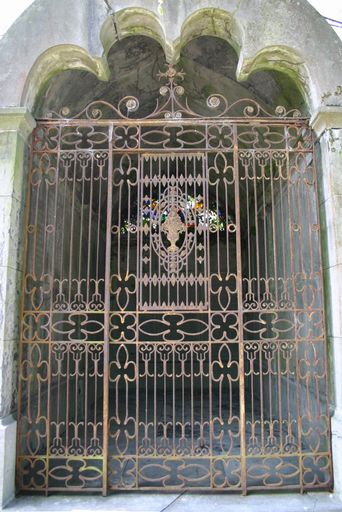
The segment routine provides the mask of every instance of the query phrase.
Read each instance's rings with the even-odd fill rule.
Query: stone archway
[[[329,52],[323,48],[319,48],[324,56],[321,60],[308,54],[308,49],[288,33],[280,37],[275,28],[279,20],[272,20],[274,26],[265,31],[269,37],[266,43],[260,39],[254,39],[252,44],[246,35],[246,28],[251,18],[255,24],[258,20],[262,21],[262,6],[258,5],[256,11],[243,13],[244,5],[241,10],[225,16],[217,11],[210,9],[197,13],[189,11],[177,13],[178,26],[170,26],[166,32],[169,37],[163,43],[170,60],[174,59],[173,55],[177,55],[177,31],[181,21],[188,19],[183,25],[182,42],[198,34],[197,30],[201,25],[201,20],[211,20],[214,34],[232,41],[240,51],[239,76],[243,77],[249,71],[255,69],[280,68],[293,75],[302,86],[309,100],[311,114],[320,103],[320,97],[324,96],[322,101],[331,105],[314,122],[320,135],[326,127],[335,128],[339,126],[338,109],[334,109],[334,105],[338,105],[339,97],[338,90],[339,81],[337,66],[334,73],[330,70],[334,68],[334,51]],[[38,58],[37,64],[51,62],[50,72],[47,66],[43,64],[43,69],[47,74],[41,83],[36,81],[37,72],[33,68],[23,95],[23,100],[28,107],[36,97],[38,83],[42,84],[55,72],[66,67],[84,67],[104,78],[108,77],[104,59],[94,59],[82,49],[76,54],[71,47],[64,46],[49,51],[48,59]],[[118,26],[122,31],[121,35],[128,35],[133,28],[141,26],[141,21],[148,18],[149,22],[144,24],[156,38],[163,38],[162,30],[158,28],[168,23],[169,16],[160,21],[156,15],[147,14],[142,10],[132,9],[122,11]],[[328,218],[328,233],[336,234],[336,224],[331,225],[331,213],[336,211],[337,206],[332,198],[338,189],[333,184],[332,195],[325,191],[332,187],[332,177],[328,169],[323,177],[324,208]],[[334,136],[328,133],[322,139],[323,162],[326,166],[330,157],[338,164]],[[25,122],[20,111],[16,110],[2,119],[9,129],[17,128],[21,124],[23,134]],[[332,268],[328,272],[332,281],[339,282],[331,276],[339,273],[339,257],[334,249],[327,257],[329,262],[326,266]],[[111,46],[110,41],[118,35],[111,33],[113,25],[109,21],[103,25],[102,42],[107,41],[107,49]],[[310,29],[316,24],[324,33],[325,29],[310,7],[304,6],[305,13],[311,24]],[[334,321],[328,325],[332,339],[338,340],[339,334],[338,313],[333,316]],[[291,5],[286,12],[280,5],[278,11],[280,24],[288,17],[296,17],[293,11],[296,7]],[[8,104],[16,104],[15,95],[22,89],[18,79],[18,88],[8,88]],[[16,165],[20,167],[20,156],[22,139],[11,142],[19,149]],[[81,44],[83,35],[79,32],[69,39]],[[83,5],[75,5],[75,14],[85,13]],[[16,281],[16,272],[6,272],[10,282]],[[333,38],[327,34],[326,41],[333,47]],[[99,5],[97,12],[100,20],[103,10]],[[9,332],[12,328],[8,323],[8,330],[4,337],[12,336]],[[316,74],[319,66],[327,71]],[[338,294],[332,285],[330,289],[332,293]],[[302,19],[298,10],[296,21]],[[335,344],[335,355],[339,346]],[[87,44],[81,45],[89,50]],[[59,43],[65,42],[60,38]],[[331,248],[337,247],[332,243]]]

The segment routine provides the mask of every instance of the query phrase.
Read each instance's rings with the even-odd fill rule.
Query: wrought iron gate
[[[39,122],[32,139],[26,236],[26,270],[24,284],[21,341],[17,478],[21,491],[103,491],[149,489],[199,489],[246,492],[250,489],[310,489],[331,487],[331,469],[320,238],[312,132],[298,111],[287,112],[278,106],[274,117],[252,100],[241,100],[231,105],[220,95],[209,96],[206,107],[215,117],[195,113],[184,98],[183,74],[170,66],[159,77],[165,83],[160,87],[161,100],[152,114],[143,119],[137,117],[139,102],[133,97],[124,98],[117,106],[98,101],[70,120],[67,109]]]

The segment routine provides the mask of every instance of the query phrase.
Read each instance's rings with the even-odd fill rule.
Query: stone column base
[[[342,411],[336,411],[334,415],[331,420],[332,438],[332,448],[334,476],[334,492],[342,497]]]
[[[13,416],[10,415],[0,420],[0,511],[14,498],[15,492],[15,471],[16,449],[16,426],[17,424]]]

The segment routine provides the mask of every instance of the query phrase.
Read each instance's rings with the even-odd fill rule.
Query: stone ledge
[[[197,512],[201,511],[212,512],[275,512],[297,512],[302,511],[313,512],[342,512],[342,502],[336,495],[322,492],[310,493],[302,495],[293,493],[279,494],[274,493],[245,496],[233,494],[195,494],[135,493],[128,492],[110,496],[106,498],[90,495],[52,495],[46,498],[39,496],[21,496],[12,501],[5,510],[20,512],[24,511],[49,512],[77,511],[88,512],[161,512],[165,509],[169,512]]]
[[[312,116],[310,120],[310,124],[316,134],[318,138],[327,130],[332,129],[342,129],[342,106],[324,106],[317,109]]]
[[[334,470],[334,485],[342,498],[342,411],[339,407],[335,412],[331,419],[332,445],[333,464]],[[342,509],[342,503],[341,505],[341,511]]]
[[[29,136],[36,125],[36,122],[31,113],[26,108],[22,107],[7,107],[5,108],[0,108],[0,132],[16,131],[20,134],[22,138],[26,141]]]

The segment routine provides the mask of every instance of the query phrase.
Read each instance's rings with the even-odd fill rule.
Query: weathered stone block
[[[12,416],[8,416],[0,421],[0,510],[4,507],[14,498],[15,490],[15,459],[14,455],[16,450],[16,422]]]
[[[23,264],[23,234],[22,223],[24,215],[22,202],[12,196],[0,197],[0,266],[8,266],[14,269],[22,270]]]
[[[8,267],[0,267],[0,340],[19,339],[19,320],[20,304],[21,284],[22,272]]]
[[[342,304],[341,300],[342,294],[342,265],[340,264],[324,270],[325,305],[326,317],[326,328],[328,336],[342,337]]]
[[[0,418],[3,418],[13,412],[16,406],[17,398],[17,376],[18,366],[17,368],[18,360],[18,348],[19,344],[18,340],[13,340],[7,341],[0,341]]]
[[[23,172],[25,156],[25,143],[22,137],[15,131],[1,131],[1,126],[3,119],[0,112],[0,168],[1,196],[14,196],[18,201],[22,199],[24,187],[23,180],[25,172]]]

